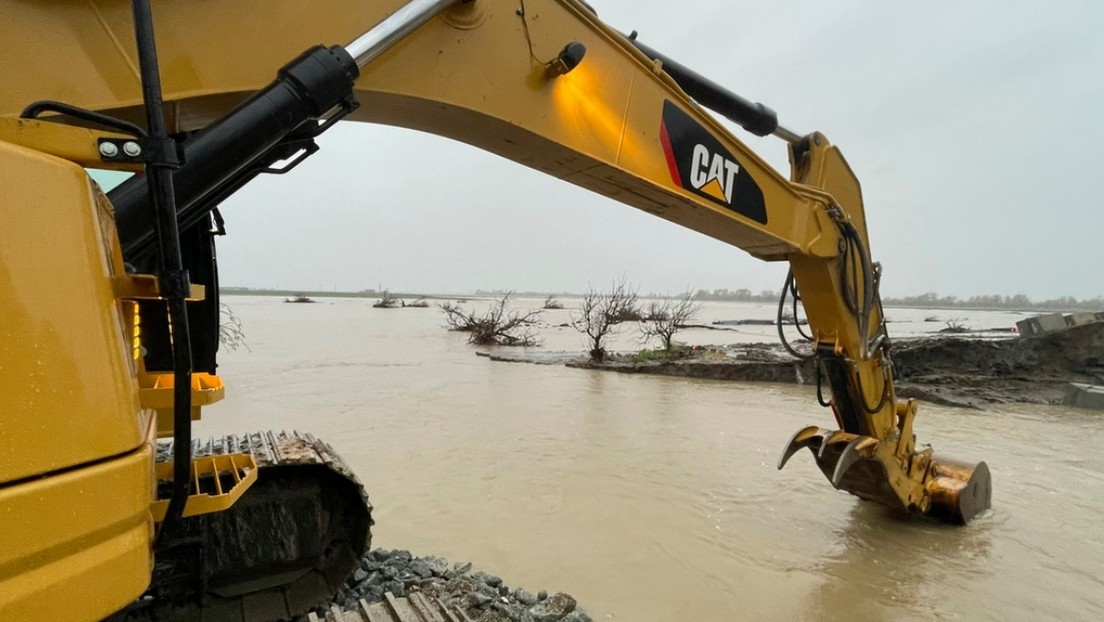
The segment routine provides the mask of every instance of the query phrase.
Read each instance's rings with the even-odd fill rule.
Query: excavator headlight
[[[577,41],[575,41],[567,44],[559,54],[556,59],[549,64],[547,70],[549,76],[553,78],[566,74],[575,69],[582,61],[586,53],[586,46]]]

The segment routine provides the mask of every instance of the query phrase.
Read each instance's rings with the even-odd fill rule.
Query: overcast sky
[[[863,185],[874,257],[885,266],[883,294],[897,296],[935,291],[945,295],[1026,294],[1036,300],[1065,295],[1091,299],[1104,291],[1104,1],[882,2],[878,1],[590,0],[605,21],[621,31],[639,30],[641,40],[742,95],[775,108],[783,125],[801,132],[820,130],[842,149]],[[740,250],[462,144],[406,130],[345,123],[320,138],[321,151],[288,176],[259,179],[223,205],[230,235],[219,241],[223,284],[239,286],[355,290],[380,287],[401,291],[464,293],[479,289],[581,291],[624,275],[643,292],[679,292],[688,289],[779,289],[786,266],[759,262]],[[757,139],[736,128],[735,134],[787,173],[784,145],[776,139]]]

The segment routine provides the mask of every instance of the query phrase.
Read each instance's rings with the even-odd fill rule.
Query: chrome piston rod
[[[355,59],[357,66],[362,68],[396,43],[442,11],[461,0],[413,0],[400,8],[377,25],[345,47],[346,51]]]

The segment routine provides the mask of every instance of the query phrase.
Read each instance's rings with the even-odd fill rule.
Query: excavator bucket
[[[964,525],[991,506],[991,477],[986,463],[982,462],[973,465],[954,459],[935,457],[929,449],[911,454],[906,461],[899,460],[894,447],[886,447],[873,437],[809,426],[796,432],[784,449],[778,465],[780,471],[793,455],[803,448],[808,448],[813,455],[818,467],[835,488],[846,491],[861,498],[908,511],[917,511],[943,522]]]

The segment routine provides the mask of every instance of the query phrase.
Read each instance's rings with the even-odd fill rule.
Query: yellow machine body
[[[153,523],[148,510],[153,492],[153,412],[140,409],[126,304],[114,296],[113,281],[123,270],[109,206],[99,196],[83,169],[69,161],[0,141],[0,187],[4,188],[4,223],[0,230],[0,311],[5,329],[0,354],[0,392],[6,399],[0,423],[0,619],[88,619],[105,616],[144,590],[152,565],[150,546]],[[73,593],[87,594],[89,598],[73,601]]]

